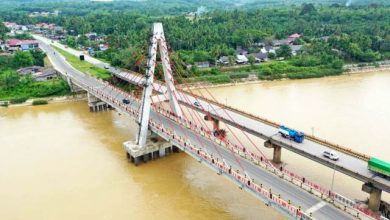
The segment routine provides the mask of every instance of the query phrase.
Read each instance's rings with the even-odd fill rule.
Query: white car
[[[323,152],[323,156],[335,161],[339,160],[339,156],[333,151],[326,150]]]

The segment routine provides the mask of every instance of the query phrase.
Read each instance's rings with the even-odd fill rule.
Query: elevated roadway
[[[312,213],[314,218],[319,219],[353,219],[353,217],[325,202],[321,199],[272,173],[257,166],[251,162],[240,157],[234,157],[231,152],[212,141],[204,136],[200,135],[194,131],[185,127],[163,115],[157,112],[154,108],[151,112],[150,119],[163,125],[168,130],[174,131],[177,136],[186,137],[188,142],[201,148],[206,152],[213,155],[221,161],[224,161],[231,166],[233,170],[237,170],[241,173],[245,172],[249,176],[257,183],[261,183],[264,188],[271,189],[275,196],[280,194],[283,199],[291,201],[295,206],[300,207],[304,211],[308,211]],[[106,83],[86,75],[76,70],[70,65],[66,61],[61,55],[55,54],[53,49],[45,43],[41,41],[40,47],[47,53],[54,67],[60,72],[66,76],[71,78],[73,83],[113,106],[120,111],[127,113],[134,117],[129,113],[129,109],[134,112],[138,111],[140,104],[138,100],[132,98],[120,91],[113,88]],[[128,105],[119,104],[124,98],[132,100]],[[164,138],[164,133],[159,132],[159,130],[155,129],[153,130]],[[178,146],[185,150],[185,146]],[[189,155],[196,157],[193,153]],[[197,158],[201,161],[203,159]]]
[[[279,125],[266,119],[258,117],[222,104],[215,101],[191,94],[180,89],[178,98],[179,102],[189,107],[205,114],[208,114],[217,119],[267,141],[273,145],[280,146],[293,152],[322,164],[332,169],[335,169],[365,183],[371,183],[377,188],[386,192],[390,193],[390,179],[377,174],[368,169],[367,164],[368,156],[341,146],[307,135],[305,141],[300,144],[284,138],[277,134]],[[113,67],[106,63],[86,55],[86,61],[87,61],[99,67],[107,69],[117,77],[134,84],[141,86],[144,80],[142,75],[132,72],[124,71],[120,69]],[[325,150],[336,152],[340,158],[337,162],[321,156]],[[77,56],[84,53],[70,48],[66,48],[61,44],[55,43],[53,44]],[[166,93],[166,87],[155,81],[154,89],[162,93]],[[51,43],[48,39],[37,36],[38,39],[42,40],[46,43]]]

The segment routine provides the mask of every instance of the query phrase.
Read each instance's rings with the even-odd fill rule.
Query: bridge
[[[47,54],[56,69],[64,75],[70,84],[88,92],[89,104],[92,109],[97,108],[104,109],[108,106],[112,107],[119,111],[130,115],[139,123],[140,127],[137,140],[124,143],[129,160],[137,164],[142,160],[147,161],[153,158],[157,158],[178,148],[227,178],[244,190],[248,191],[267,204],[279,210],[290,218],[305,219],[350,219],[354,218],[375,219],[380,217],[374,213],[360,209],[355,202],[337,193],[326,189],[317,184],[281,167],[275,166],[271,163],[259,152],[253,152],[239,143],[214,137],[208,125],[202,126],[202,122],[187,117],[182,113],[185,107],[201,113],[205,115],[204,119],[211,120],[217,125],[222,121],[245,132],[267,140],[265,146],[274,148],[273,162],[279,163],[281,156],[281,148],[285,148],[323,164],[331,167],[365,182],[371,187],[371,206],[379,203],[382,189],[389,193],[389,180],[376,175],[367,169],[366,164],[367,156],[327,142],[311,136],[302,144],[293,143],[276,135],[278,124],[221,104],[215,101],[191,93],[175,87],[167,49],[161,24],[155,24],[150,48],[147,72],[144,76],[111,67],[108,68],[115,76],[144,88],[142,99],[138,99],[108,83],[89,76],[76,70],[61,56],[51,48],[47,39],[37,36],[41,47]],[[154,74],[158,45],[160,49],[161,61],[163,63],[165,83],[154,81]],[[321,156],[323,149],[339,150],[342,160],[335,162],[325,159]],[[86,56],[87,61],[104,68],[108,65]],[[161,103],[170,103],[168,106]],[[123,102],[129,100],[128,104]]]

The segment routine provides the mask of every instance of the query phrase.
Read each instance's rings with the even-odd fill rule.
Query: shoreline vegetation
[[[84,101],[88,98],[85,93],[80,93],[76,94],[62,96],[55,96],[43,98],[35,99],[29,99],[22,103],[11,103],[8,101],[0,101],[0,109],[3,107],[12,107],[29,106],[33,106],[34,100],[43,100],[47,102],[46,104],[61,103],[79,101]],[[194,84],[182,84],[181,86],[184,90],[189,89],[195,89],[216,88],[223,87],[236,86],[254,84],[259,84],[263,82],[269,81],[271,80],[248,80],[244,81],[237,81],[229,83],[213,84],[204,84],[200,85]],[[369,68],[361,69],[353,71],[345,72],[341,75],[337,75],[332,77],[337,77],[345,75],[360,74],[375,72],[390,71],[390,66],[383,67],[379,67],[369,66]],[[284,81],[297,80],[295,79],[290,79],[284,78],[282,79],[278,79],[278,81]],[[187,88],[183,88],[184,86]],[[7,102],[7,104],[4,103]]]
[[[55,96],[43,98],[33,99],[28,99],[24,102],[20,103],[11,103],[8,101],[0,101],[0,110],[3,106],[3,108],[8,107],[13,107],[30,106],[43,105],[57,103],[75,102],[79,101],[83,101],[87,100],[87,96],[86,93],[77,93],[79,94],[75,94],[63,96]]]
[[[197,14],[190,8],[170,7],[175,4],[166,4],[156,7],[166,9],[165,13],[159,13],[152,7],[156,3],[149,3],[146,11],[140,11],[145,5],[140,4],[131,12],[125,7],[115,13],[111,10],[121,3],[99,5],[86,3],[61,4],[57,3],[45,6],[33,2],[24,4],[12,4],[6,0],[4,10],[0,9],[0,39],[4,42],[9,39],[9,34],[15,26],[22,25],[28,30],[59,41],[70,48],[87,51],[93,57],[103,60],[113,66],[141,73],[145,73],[150,28],[154,22],[163,22],[177,84],[194,85],[201,82],[210,86],[239,84],[255,81],[316,78],[379,70],[390,65],[389,4],[358,4],[355,0],[351,7],[340,4],[319,4],[307,3],[269,7],[243,7],[235,10],[221,9],[214,1],[210,1],[209,9]],[[0,56],[0,64],[7,63],[0,68],[0,100],[11,100],[15,103],[24,101],[29,98],[38,98],[71,93],[66,82],[60,78],[46,82],[33,82],[30,78],[17,74],[16,69],[38,63],[47,63],[40,54],[16,52],[18,59],[12,59],[17,56]],[[131,86],[115,79],[109,71],[84,61],[60,48],[56,48],[75,68],[87,74],[110,82],[125,89],[132,90]],[[31,11],[26,5],[33,6],[35,11],[42,9],[48,11],[61,10],[59,14],[51,16],[30,16]],[[156,71],[161,73],[162,65],[157,65]],[[156,74],[156,79],[161,79],[161,74]],[[247,55],[246,61],[240,58]],[[164,16],[169,11],[170,16]]]
[[[10,104],[22,103],[29,99],[37,99],[55,96],[61,96],[70,94],[70,89],[66,82],[59,76],[49,79],[36,79],[32,74],[24,73],[22,71],[34,71],[28,69],[17,72],[18,69],[26,67],[43,68],[39,71],[43,71],[44,61],[46,54],[39,50],[31,50],[29,51],[18,51],[12,55],[0,56],[0,101],[4,102],[5,101]]]
[[[258,84],[263,82],[272,81],[289,81],[302,80],[300,79],[279,78],[281,79],[271,80],[264,80],[260,79],[252,80],[243,79],[227,83],[213,84],[212,83],[199,85],[199,83],[194,83],[182,84],[180,85],[182,89],[186,90],[187,89],[198,89],[213,88],[224,87],[235,86],[253,84]],[[346,75],[361,74],[363,74],[375,72],[379,72],[388,71],[390,74],[390,64],[389,66],[381,67],[382,66],[376,67],[372,66],[362,69],[355,70],[351,71],[346,71],[341,74],[337,75],[333,75],[321,77],[309,78],[304,78],[307,79],[318,79],[328,77],[338,77]]]

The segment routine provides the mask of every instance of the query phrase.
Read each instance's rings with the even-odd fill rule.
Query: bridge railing
[[[245,116],[254,120],[259,121],[279,129],[280,125],[280,124],[264,118],[260,117],[248,112],[243,111],[228,105],[222,104],[213,100],[191,93],[189,93],[183,90],[179,91],[185,93],[188,95],[196,97],[196,98],[218,106],[222,108],[227,109],[229,110]],[[350,148],[339,145],[319,138],[312,135],[305,134],[305,137],[319,144],[324,145],[331,148],[336,150],[347,154],[358,158],[362,160],[368,161],[370,158],[370,156],[353,150]]]
[[[214,158],[213,156],[204,151],[200,148],[188,142],[184,137],[176,135],[175,133],[169,129],[164,127],[161,123],[150,121],[150,126],[155,129],[156,132],[159,133],[163,132],[172,141],[177,143],[186,151],[190,151],[192,155],[196,155],[209,165],[219,172],[219,174],[223,174],[229,177],[239,183],[240,188],[247,188],[252,192],[259,195],[264,199],[269,202],[270,205],[275,204],[290,215],[299,219],[314,219],[301,210],[301,209],[294,206],[288,201],[281,199],[280,196],[272,194],[271,189],[267,189],[260,184],[260,185],[256,183],[245,175],[239,173],[239,171],[234,170],[224,162]]]
[[[323,199],[333,203],[336,200],[340,205],[334,204],[335,206],[356,217],[367,219],[379,219],[379,215],[369,211],[370,210],[358,208],[352,200],[347,199],[339,194],[336,194],[318,184],[282,167],[278,169],[273,166],[270,166],[270,162],[264,157],[245,149],[244,147],[233,144],[228,141],[223,141],[215,137],[205,128],[198,126],[187,119],[176,117],[174,113],[170,111],[154,105],[154,110],[159,113],[194,131],[212,141],[249,160],[265,169],[294,184]],[[338,195],[336,199],[334,195]]]
[[[331,193],[326,189],[292,172],[282,168],[281,170],[269,165],[269,161],[265,158],[247,150],[243,147],[215,138],[208,129],[199,126],[184,118],[177,117],[174,113],[154,105],[154,110],[168,118],[194,131],[212,141],[250,160],[254,163],[261,166],[267,170],[285,179],[288,177],[290,182],[297,184],[298,183],[302,188],[307,187],[311,193],[313,189],[321,193],[321,198],[326,195]],[[93,87],[79,81],[77,84],[93,94],[97,97],[107,102],[113,106],[121,109],[131,114],[137,118],[139,113],[130,107],[111,95],[104,92],[97,88]],[[127,97],[130,97],[139,104],[140,100],[130,96],[127,92],[124,91],[112,86],[106,82],[99,79],[98,81],[113,90]],[[357,210],[356,217],[363,216],[373,217],[378,220],[378,216],[371,216],[374,214],[364,210],[358,209],[359,206],[353,205],[353,208]],[[285,201],[275,198],[271,196],[273,200],[282,207],[288,207],[288,209],[292,210],[291,205],[285,206]],[[243,177],[237,173],[232,172],[239,181],[243,182]],[[261,190],[261,193],[266,196],[270,196]],[[347,202],[348,208],[353,202]],[[257,185],[253,182],[251,189]],[[337,194],[339,196],[333,196],[337,199],[342,197]],[[344,198],[337,201],[347,201]],[[310,216],[305,214],[300,214],[303,216]],[[97,80],[97,79],[90,77],[94,80]],[[337,195],[333,193],[332,195]]]

